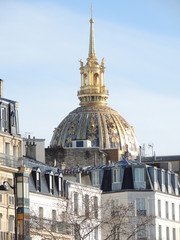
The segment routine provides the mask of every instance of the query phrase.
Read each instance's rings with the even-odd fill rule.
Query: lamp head
[[[7,187],[4,183],[3,185],[0,185],[0,190],[3,191],[9,191],[8,185]]]

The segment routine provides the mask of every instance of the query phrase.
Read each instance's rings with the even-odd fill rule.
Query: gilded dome
[[[118,112],[106,106],[92,106],[83,106],[76,109],[69,114],[59,125],[55,130],[51,142],[51,146],[72,147],[72,140],[82,140],[86,139],[91,141],[92,147],[98,147],[101,149],[109,149],[116,148],[120,149],[122,154],[127,151],[133,155],[137,155],[138,150],[138,146],[133,127],[130,126],[124,118],[120,116]]]
[[[91,147],[98,147],[101,149],[120,149],[122,154],[129,152],[132,156],[136,156],[138,153],[138,144],[132,127],[114,110],[107,106],[107,101],[109,94],[108,90],[106,89],[104,77],[105,68],[104,63],[104,57],[99,65],[97,57],[96,58],[93,24],[94,22],[91,16],[90,23],[90,29],[89,52],[86,64],[84,65],[82,60],[80,60],[81,87],[77,94],[80,101],[80,107],[71,112],[59,125],[55,130],[50,145],[53,147],[57,146],[68,147],[72,147],[72,140],[91,140]]]

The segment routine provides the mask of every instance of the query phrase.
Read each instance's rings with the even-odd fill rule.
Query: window
[[[9,205],[14,205],[14,196],[10,195],[9,196]]]
[[[50,193],[53,193],[53,175],[50,175],[50,179],[49,186]]]
[[[86,217],[89,217],[89,195],[85,194],[85,213]]]
[[[2,228],[2,213],[0,213],[0,231]]]
[[[10,154],[10,144],[9,143],[5,143],[5,157],[8,161],[9,160]]]
[[[75,240],[81,240],[80,229],[80,227],[81,229],[80,224],[76,223],[74,225],[74,230]]]
[[[113,183],[119,183],[120,181],[120,168],[118,169],[114,169],[112,170],[113,176]]]
[[[54,173],[50,170],[46,170],[45,176],[47,184],[49,189],[49,193],[52,194],[54,194]]]
[[[113,229],[111,231],[111,238],[109,239],[114,240],[120,240],[120,229],[117,227],[113,227]]]
[[[54,176],[56,187],[59,195],[62,195],[63,186],[62,188],[63,184],[63,177],[61,173],[57,172],[56,172]]]
[[[7,121],[7,108],[3,107],[1,109],[1,125],[2,131],[6,131],[7,129],[7,124],[8,126]]]
[[[136,198],[136,207],[137,215],[140,216],[145,216],[146,215],[145,200],[144,198]]]
[[[0,194],[0,203],[2,203],[2,194]]]
[[[167,200],[165,203],[166,211],[166,218],[169,219],[169,208]]]
[[[146,188],[145,175],[144,170],[145,172],[144,168],[137,168],[137,166],[134,170],[134,185],[135,189],[144,189]]]
[[[166,227],[166,240],[169,240],[169,227]]]
[[[138,182],[144,182],[144,168],[135,168],[135,181]]]
[[[176,240],[176,230],[177,229],[173,228],[173,240]]]
[[[76,143],[76,147],[83,147],[83,141],[77,141]]]
[[[98,197],[94,196],[94,215],[97,220],[98,217]]]
[[[40,171],[37,171],[36,174],[36,189],[39,193],[41,190],[40,177]]]
[[[158,216],[161,217],[161,200],[158,200]]]
[[[56,232],[57,225],[56,216],[56,210],[52,210],[52,220],[51,231]]]
[[[172,203],[172,219],[175,220],[175,205],[176,204]]]
[[[157,169],[155,167],[154,172],[154,181],[157,182]]]
[[[13,232],[14,222],[14,216],[10,215],[8,221],[8,226],[9,232]]]
[[[163,226],[159,225],[159,240],[162,240],[162,227]]]
[[[98,228],[97,226],[94,230],[94,240],[98,240]]]
[[[39,223],[40,227],[43,227],[43,208],[41,207],[39,207]]]
[[[74,214],[76,214],[77,216],[78,212],[78,194],[76,191],[74,194]]]
[[[13,186],[13,182],[12,178],[8,178],[7,181],[11,186]],[[9,186],[8,190],[9,188],[8,193],[13,194],[14,194],[14,192],[12,188],[10,187]]]
[[[58,192],[61,193],[62,189],[62,177],[59,177],[58,180]]]
[[[37,192],[41,192],[41,172],[40,168],[36,168],[36,167],[32,169],[32,176],[34,181],[35,187]]]
[[[175,190],[175,194],[178,195],[178,176],[179,175],[175,174],[175,185],[174,186]]]
[[[115,199],[111,200],[111,213],[112,217],[117,216],[119,216],[119,209],[120,211],[119,206],[119,199]]]
[[[166,172],[162,171],[162,184],[165,184],[165,173]]]
[[[17,147],[15,146],[13,146],[13,160],[17,160]]]
[[[140,226],[137,226],[137,239],[141,240],[139,239],[145,239],[146,237],[146,226],[144,225]]]
[[[99,185],[99,171],[96,171],[92,172],[92,185],[95,186]]]

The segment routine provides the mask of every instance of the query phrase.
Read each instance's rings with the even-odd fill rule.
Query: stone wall
[[[56,147],[52,148],[46,148],[45,151],[45,161],[48,165],[52,166],[56,165],[57,167],[61,167],[61,165],[64,161],[67,169],[67,167],[86,166],[94,166],[103,165],[107,163],[108,163],[109,157],[108,159],[108,154],[102,151],[99,151],[99,148],[69,148]]]

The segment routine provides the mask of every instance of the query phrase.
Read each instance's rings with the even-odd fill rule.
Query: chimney
[[[77,183],[81,183],[81,172],[79,170],[76,174],[76,181]]]
[[[3,81],[4,80],[0,79],[0,98],[4,97],[3,96]]]
[[[54,161],[54,167],[57,167],[57,163],[55,158]]]

